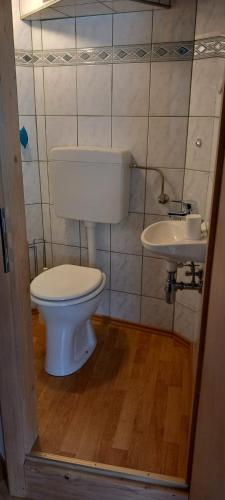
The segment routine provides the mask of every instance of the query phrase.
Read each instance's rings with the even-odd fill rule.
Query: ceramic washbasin
[[[151,255],[165,258],[170,261],[177,262],[177,263],[190,261],[202,263],[205,262],[207,241],[204,236],[199,240],[186,239],[186,222],[178,220],[169,220],[156,223],[149,226],[142,232],[141,237],[142,245],[151,252]]]

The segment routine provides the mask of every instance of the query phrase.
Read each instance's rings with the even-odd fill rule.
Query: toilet
[[[84,221],[87,233],[89,267],[66,264],[54,267],[43,272],[34,279],[31,284],[31,300],[38,309],[46,325],[46,348],[45,369],[48,374],[55,376],[64,376],[74,373],[84,365],[92,354],[96,346],[96,336],[91,322],[91,318],[100,305],[106,282],[106,276],[102,271],[96,268],[96,223],[107,223],[114,224],[118,223],[128,215],[129,197],[129,166],[131,162],[131,154],[127,151],[116,149],[111,149],[76,147],[56,147],[51,150],[50,172],[52,183],[52,193],[54,209],[57,216],[65,218]]]

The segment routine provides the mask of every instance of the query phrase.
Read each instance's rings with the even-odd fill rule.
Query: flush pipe
[[[85,221],[85,225],[87,237],[88,251],[88,261],[89,267],[96,267],[96,223],[94,222]]]

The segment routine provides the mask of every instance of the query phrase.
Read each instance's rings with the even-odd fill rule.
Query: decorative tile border
[[[112,63],[113,61],[113,48],[111,47],[100,47],[100,48],[78,49],[77,50],[76,59],[77,57],[77,64],[89,63],[90,64],[99,63],[97,64],[108,63]]]
[[[113,63],[130,62],[150,62],[151,58],[151,44],[148,44],[144,45],[137,45],[131,46],[133,45],[123,46],[114,46],[113,49]]]
[[[17,50],[16,49],[15,54],[16,65],[21,66],[32,66],[34,62],[33,59],[34,55],[32,51],[21,51]]]
[[[16,64],[26,66],[30,65],[41,66],[73,65],[88,64],[103,64],[110,63],[133,62],[149,62],[151,59],[151,44],[145,45],[133,45],[123,46],[105,47],[78,49],[71,49],[59,50],[27,52],[25,51],[16,51]]]
[[[190,60],[193,58],[194,48],[194,42],[190,41],[188,42],[166,43],[158,43],[152,45],[152,53],[151,60],[156,62],[161,61],[185,60]]]
[[[207,58],[218,57],[225,57],[225,36],[220,36],[220,37],[197,40],[195,43],[194,58],[197,59]]]
[[[204,39],[193,42],[162,43],[141,45],[128,45],[122,46],[76,49],[55,50],[43,51],[16,51],[16,64],[21,66],[60,66],[69,65],[92,64],[122,63],[127,62],[148,62],[152,61],[156,62],[165,61],[180,61],[198,59],[213,57],[225,57],[225,37],[221,36],[213,39]]]

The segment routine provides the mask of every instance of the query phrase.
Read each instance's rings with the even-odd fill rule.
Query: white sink
[[[195,240],[187,239],[185,230],[186,222],[178,220],[169,220],[167,221],[162,221],[149,226],[141,233],[141,240],[144,247],[150,251],[153,256],[163,257],[170,261],[178,263],[190,261],[202,263],[205,261],[206,255],[207,240],[204,236],[199,240]]]

